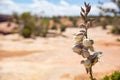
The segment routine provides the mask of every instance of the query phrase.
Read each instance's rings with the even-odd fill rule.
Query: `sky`
[[[100,12],[101,11],[97,8],[99,4],[97,3],[100,1],[104,3],[102,6],[106,8],[110,8],[117,9],[117,6],[113,3],[109,1],[111,0],[0,0],[0,13],[5,14],[12,14],[14,12],[18,12],[16,13],[20,14],[24,12],[31,12],[31,14],[35,14],[43,16],[79,16],[80,10],[80,6],[83,6],[84,2],[89,2],[92,7],[90,14],[93,15],[98,15]]]

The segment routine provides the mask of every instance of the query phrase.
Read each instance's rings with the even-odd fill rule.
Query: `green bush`
[[[20,34],[26,38],[30,38],[32,34],[34,36],[39,36],[46,37],[47,33],[48,33],[49,25],[49,19],[47,18],[41,18],[40,20],[40,24],[38,25],[36,25],[35,17],[34,17],[29,13],[23,13],[21,16],[21,18],[24,23],[24,27],[22,28],[20,33],[22,33]]]
[[[72,21],[73,25],[73,27],[77,27],[77,21],[78,21],[77,17],[69,17],[69,20]]]
[[[60,30],[62,32],[64,32],[66,30],[66,26],[65,25],[61,25]]]
[[[34,17],[28,12],[24,12],[26,13],[22,13],[20,17],[23,22],[24,26],[21,30],[21,32],[22,36],[26,38],[30,38],[31,36],[31,34],[35,36],[38,35],[38,31],[36,31],[36,26],[35,17]]]
[[[34,18],[33,17],[30,13],[31,12],[25,12],[21,14],[21,19],[25,22],[23,23],[27,23]]]
[[[14,11],[13,15],[12,15],[15,20],[15,23],[18,24],[20,23],[20,16],[15,12]]]
[[[111,33],[116,34],[120,34],[120,28],[116,27],[114,27],[111,31]]]
[[[35,28],[35,22],[33,21],[28,21],[30,22],[23,24],[25,25],[24,28],[20,31],[22,32],[22,36],[26,38],[30,38],[32,36],[30,35],[36,32],[35,30],[36,26]]]
[[[109,76],[105,76],[102,80],[120,80],[120,72],[116,71],[114,73]]]
[[[41,27],[39,26],[36,27],[35,26],[32,32],[33,35],[36,36],[40,36],[41,32]]]
[[[57,17],[53,17],[53,21],[56,23],[60,23],[60,19]]]
[[[105,76],[102,80],[110,80],[109,76]]]
[[[40,22],[41,24],[41,35],[42,37],[46,37],[49,29],[49,19],[45,18],[43,20],[42,18]]]
[[[118,71],[114,72],[111,76],[111,80],[120,80],[120,72],[116,72]]]
[[[57,30],[57,26],[55,25],[53,25],[51,29],[53,30]]]
[[[24,38],[30,38],[32,32],[31,31],[29,28],[24,28],[22,34]]]

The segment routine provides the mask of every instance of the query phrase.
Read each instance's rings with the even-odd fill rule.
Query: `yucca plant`
[[[81,28],[82,27],[84,28],[81,30],[77,33],[76,33],[74,38],[75,42],[75,43],[72,49],[73,49],[74,52],[80,55],[85,59],[81,61],[81,64],[84,64],[84,66],[86,70],[87,74],[91,75],[90,76],[90,78],[91,80],[95,80],[95,78],[93,76],[92,67],[97,63],[100,56],[101,56],[102,52],[98,52],[97,50],[97,52],[95,51],[93,46],[94,42],[94,40],[89,38],[88,33],[88,28],[91,27],[92,23],[95,19],[91,18],[88,19],[88,13],[90,12],[91,8],[91,6],[89,5],[90,4],[85,2],[84,5],[85,5],[85,9],[81,7],[81,11],[80,14],[82,18],[84,21],[85,22],[81,24]],[[93,54],[90,53],[92,52]]]

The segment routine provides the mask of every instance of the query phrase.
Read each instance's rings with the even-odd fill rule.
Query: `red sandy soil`
[[[73,38],[73,34],[78,31],[80,30],[78,29],[70,28],[69,27],[65,33],[62,33],[68,37],[60,37],[62,36],[47,38],[37,38],[36,40],[30,39],[24,39],[17,35],[18,34],[4,36],[0,35],[0,80],[89,80],[88,77],[90,75],[87,75],[83,65],[81,64],[80,63],[80,62],[83,58],[77,54],[73,52],[71,48],[74,43]],[[119,38],[120,38],[120,36],[116,36],[107,33],[107,30],[102,30],[100,27],[96,28],[89,29],[89,37],[95,40],[95,42],[94,46],[96,51],[101,51],[103,52],[103,56],[101,57],[101,61],[94,66],[93,68],[94,76],[98,79],[96,80],[100,80],[100,78],[111,73],[116,70],[120,70],[120,42],[117,42],[116,39]]]

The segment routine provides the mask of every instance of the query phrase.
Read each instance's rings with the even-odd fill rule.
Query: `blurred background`
[[[100,80],[106,75],[110,74],[115,71],[119,71],[120,69],[120,13],[120,0],[0,0],[0,80],[88,80],[88,75],[86,75],[84,67],[80,64],[80,60],[83,59],[82,57],[72,51],[72,47],[74,43],[73,38],[75,33],[77,33],[81,29],[80,25],[84,22],[83,21],[80,15],[80,6],[84,7],[84,2],[90,3],[91,7],[91,12],[90,10],[89,18],[95,18],[95,21],[88,31],[89,38],[94,39],[95,43],[94,44],[96,51],[102,51],[103,53],[100,63],[96,64],[93,70],[95,75],[98,80]]]

